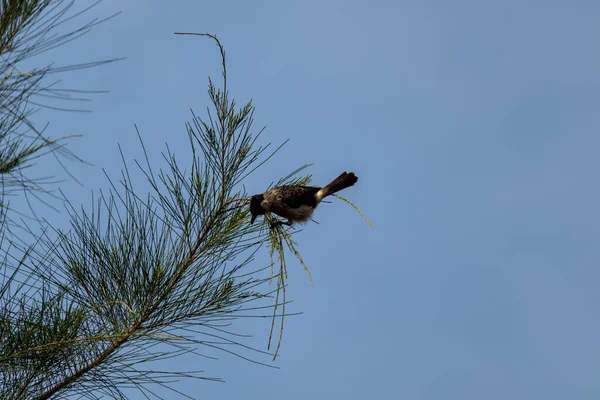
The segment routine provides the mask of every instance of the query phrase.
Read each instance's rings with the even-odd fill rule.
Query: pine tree
[[[27,166],[49,153],[75,157],[64,149],[63,139],[51,139],[36,130],[30,119],[32,98],[41,94],[61,94],[43,84],[47,74],[54,71],[51,67],[21,72],[17,67],[22,60],[53,48],[89,30],[96,22],[85,24],[81,29],[59,36],[52,34],[74,3],[49,0],[2,0],[0,22],[0,53],[5,61],[0,67],[0,162],[2,224],[0,228],[4,280],[0,284],[0,399],[99,398],[125,398],[124,389],[135,387],[152,399],[152,384],[168,386],[173,379],[193,377],[207,379],[202,372],[144,370],[144,364],[208,348],[219,349],[249,359],[243,352],[269,353],[249,348],[222,323],[249,316],[283,316],[285,301],[285,275],[284,242],[297,254],[288,229],[269,230],[268,223],[249,225],[247,198],[242,182],[274,154],[255,143],[261,131],[253,133],[253,106],[250,101],[239,109],[228,92],[225,51],[216,36],[205,34],[217,43],[222,58],[223,86],[218,88],[209,78],[208,93],[211,107],[205,119],[194,115],[187,125],[192,164],[181,166],[168,148],[163,155],[167,168],[154,166],[147,157],[133,166],[142,170],[152,190],[144,195],[135,189],[126,162],[121,179],[112,182],[112,189],[96,198],[90,211],[66,202],[71,229],[61,230],[44,224],[42,233],[29,243],[14,231],[23,228],[22,219],[12,218],[8,196],[15,193],[48,193],[48,187],[25,174]],[[278,254],[279,272],[272,274],[272,265],[255,266],[254,256],[264,244]],[[278,183],[308,183],[309,177],[298,179],[291,175]],[[275,287],[268,285],[273,275],[277,276]]]

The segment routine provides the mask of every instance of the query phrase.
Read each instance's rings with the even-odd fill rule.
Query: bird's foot
[[[279,226],[283,225],[292,226],[292,222],[288,220],[287,222],[282,220],[274,219],[274,221],[270,223],[271,229],[273,229]]]

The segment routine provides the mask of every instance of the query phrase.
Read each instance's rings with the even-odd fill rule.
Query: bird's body
[[[272,212],[293,222],[303,222],[309,219],[312,215],[315,208],[318,205],[316,195],[320,189],[319,187],[297,186],[282,186],[269,190],[263,194],[264,198],[261,202],[261,207],[266,211]]]
[[[310,219],[315,209],[319,204],[323,198],[334,193],[353,185],[359,179],[352,173],[345,172],[323,188],[297,185],[281,186],[271,189],[262,194],[259,194],[252,197],[250,207],[253,222],[256,217],[267,212],[271,212],[288,219],[287,225],[296,222],[305,222]]]

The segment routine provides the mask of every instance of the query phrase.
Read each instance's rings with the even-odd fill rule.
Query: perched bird
[[[274,224],[284,224],[291,225],[295,222],[306,222],[312,215],[314,210],[325,197],[335,193],[353,185],[357,182],[358,178],[353,172],[348,173],[344,172],[330,183],[323,187],[313,187],[297,185],[283,186],[276,187],[263,193],[252,196],[250,203],[251,219],[252,224],[257,216],[265,214],[267,212],[272,212],[289,220],[286,222],[278,221]]]

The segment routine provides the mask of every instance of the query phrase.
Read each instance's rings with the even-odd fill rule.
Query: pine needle
[[[346,202],[351,205],[366,222],[371,226],[375,228],[375,226],[372,222],[367,219],[365,215],[361,212],[357,206],[355,205],[349,200],[337,194],[334,194],[332,195]]]

